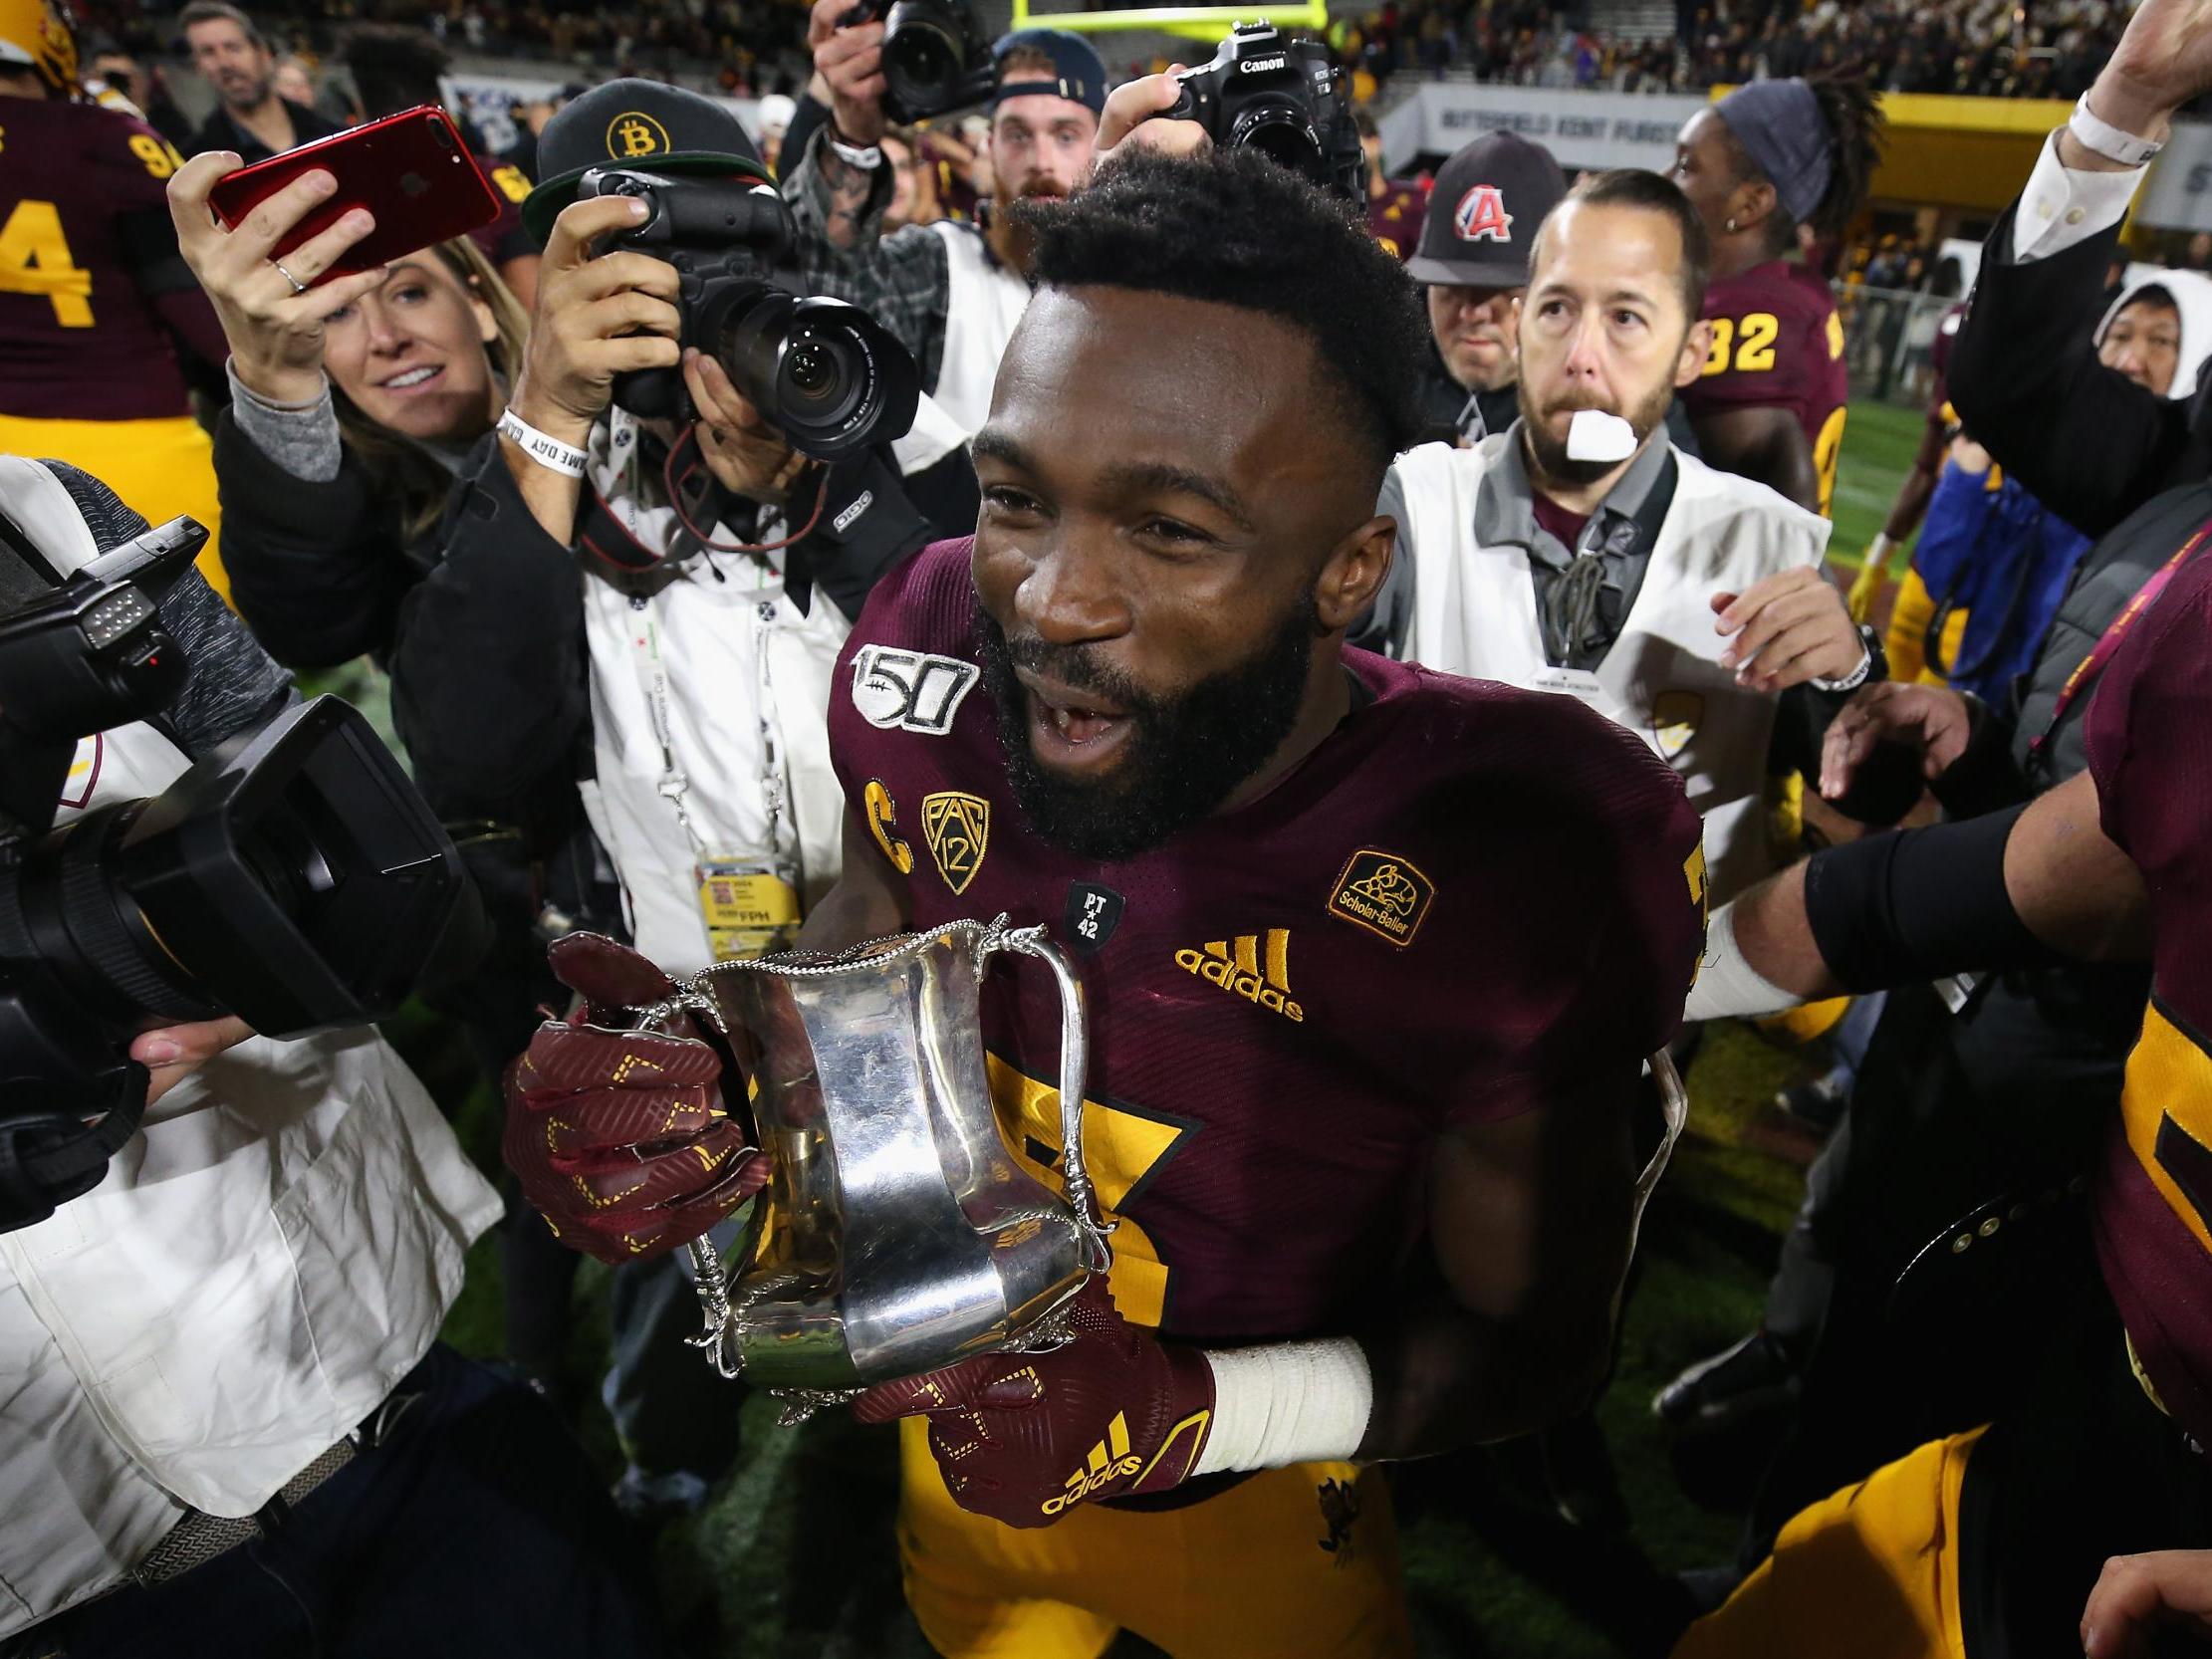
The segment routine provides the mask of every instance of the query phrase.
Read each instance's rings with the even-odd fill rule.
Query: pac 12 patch
[[[1435,896],[1435,885],[1406,857],[1380,849],[1363,848],[1353,853],[1336,882],[1328,906],[1331,913],[1401,947],[1411,943]]]
[[[924,795],[921,809],[924,837],[943,881],[956,896],[964,891],[980,868],[987,850],[990,813],[990,802],[966,792],[946,791]]]

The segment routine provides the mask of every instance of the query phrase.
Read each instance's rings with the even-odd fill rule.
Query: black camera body
[[[607,240],[602,251],[643,251],[675,268],[679,278],[680,344],[716,357],[746,399],[802,453],[830,461],[905,434],[919,400],[919,372],[905,348],[862,310],[836,299],[800,297],[776,279],[795,241],[789,209],[773,186],[743,180],[672,176],[606,166],[587,172],[579,182],[579,198],[628,194],[646,202],[651,211],[641,225]],[[692,412],[679,368],[634,370],[615,376],[614,398],[620,407],[642,418],[690,419]]]
[[[882,20],[886,26],[881,52],[885,91],[881,106],[891,120],[906,123],[986,103],[994,90],[996,71],[991,42],[967,0],[862,0],[840,20],[840,28]]]
[[[1204,126],[1217,146],[1250,145],[1321,186],[1358,202],[1363,194],[1364,158],[1342,74],[1319,43],[1288,38],[1270,24],[1237,24],[1209,64],[1182,73],[1180,100],[1156,118],[1193,120]]]
[[[186,656],[162,625],[155,598],[208,538],[183,517],[115,550],[0,623],[0,1232],[36,1222],[97,1184],[142,1112],[148,1074],[126,1056],[131,1038],[148,1027],[236,1015],[262,1034],[282,1038],[368,1023],[397,1010],[433,959],[468,943],[467,880],[453,845],[402,770],[360,713],[333,696],[292,708],[226,754],[196,763],[157,797],[106,804],[55,828],[72,762],[85,739],[158,716],[184,682]],[[0,537],[33,572],[54,573],[3,510]]]

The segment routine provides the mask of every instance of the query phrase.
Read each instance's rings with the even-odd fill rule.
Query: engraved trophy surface
[[[1003,917],[879,940],[831,957],[797,952],[710,968],[679,991],[676,1001],[710,1017],[752,1054],[753,1113],[773,1170],[733,1268],[726,1270],[704,1239],[689,1247],[708,1325],[697,1340],[720,1370],[794,1398],[801,1412],[875,1383],[913,1375],[981,1353],[1057,1344],[1059,1312],[1108,1254],[1083,1158],[1081,1117],[1088,1048],[1081,988],[1067,957],[1036,928],[1009,930]],[[990,956],[1003,951],[1041,960],[1053,973],[1062,998],[1061,1093],[1066,1199],[1017,1167],[1000,1134],[988,1085],[980,1024],[979,985]]]

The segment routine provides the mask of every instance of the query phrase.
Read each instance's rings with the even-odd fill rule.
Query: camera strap
[[[51,1112],[8,1112],[0,1115],[0,1232],[45,1221],[57,1206],[89,1193],[105,1178],[111,1159],[134,1135],[143,1112],[145,1082],[142,1068],[131,1066],[115,1074],[120,1078],[116,1102],[89,1122],[71,1123]]]

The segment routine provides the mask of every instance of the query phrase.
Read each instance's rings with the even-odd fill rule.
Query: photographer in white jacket
[[[131,1054],[154,1069],[148,1111],[96,1188],[0,1240],[0,1653],[30,1654],[425,1655],[658,1653],[660,1639],[642,1578],[582,1454],[531,1390],[436,1343],[470,1246],[501,1207],[408,1069],[370,1029],[275,1043],[228,1021],[141,1034]],[[189,571],[162,601],[163,622],[191,660],[185,686],[158,724],[134,723],[83,740],[58,820],[162,790],[194,760],[263,724],[292,698],[286,678]],[[29,552],[0,548],[0,607],[11,609],[145,527],[102,485],[68,468],[0,456],[0,500]]]

